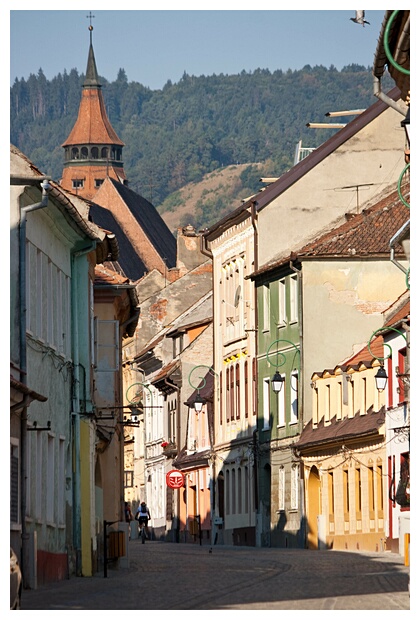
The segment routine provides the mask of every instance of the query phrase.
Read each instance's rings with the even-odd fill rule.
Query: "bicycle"
[[[145,541],[147,537],[146,531],[147,521],[148,520],[140,518],[139,520],[140,536],[143,545],[144,543],[145,545]]]

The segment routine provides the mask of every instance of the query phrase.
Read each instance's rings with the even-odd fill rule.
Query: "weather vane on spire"
[[[92,33],[93,29],[92,22],[92,18],[96,17],[90,11],[89,15],[86,16],[86,18],[89,18],[90,22],[88,29],[90,32],[90,44],[92,44]]]

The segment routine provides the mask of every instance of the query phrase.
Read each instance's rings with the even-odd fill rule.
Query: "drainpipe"
[[[215,400],[213,400],[212,411],[213,422],[211,427],[209,412],[209,408],[207,405],[207,412],[209,433],[211,461],[211,487],[210,508],[211,530],[211,538],[210,543],[211,547],[216,544],[216,528],[215,524],[216,508],[217,482],[216,475],[216,454],[214,448],[214,430],[216,422],[215,419]],[[207,241],[202,234],[200,238],[200,252],[213,260],[213,254],[208,248]],[[213,286],[212,305],[213,327],[213,341],[215,332],[214,317],[215,314],[214,309],[215,304],[214,285]],[[212,368],[216,369],[215,348],[213,343],[213,363]],[[219,387],[216,381],[216,388],[219,393]],[[221,407],[221,403],[218,395],[219,407]],[[213,283],[214,281],[214,272],[213,274]],[[218,411],[219,416],[220,418],[220,411]]]
[[[392,108],[401,114],[405,117],[407,113],[408,107],[407,105],[397,102],[392,99],[384,93],[382,92],[380,79],[374,75],[373,86],[373,94],[379,99],[384,102],[387,106]]]
[[[78,292],[77,287],[78,277],[76,277],[76,264],[78,258],[85,255],[94,250],[97,242],[93,242],[87,247],[72,253],[72,273],[71,284],[72,298],[71,303],[73,320],[72,339],[73,375],[72,418],[73,424],[74,458],[73,512],[73,542],[76,555],[76,573],[79,577],[82,573],[81,518],[81,484],[80,461],[80,416],[81,412],[80,383],[79,329],[78,308]]]
[[[48,204],[48,191],[52,188],[48,182],[49,177],[43,177],[41,184],[42,192],[41,202],[20,208],[19,235],[19,350],[20,381],[23,385],[27,386],[26,328],[26,214],[45,208]],[[22,545],[21,555],[22,565],[22,572],[25,586],[27,585],[29,576],[29,553],[28,542],[29,536],[26,530],[26,489],[27,467],[27,454],[26,450],[27,438],[28,410],[28,401],[26,397],[21,404],[22,408],[20,419],[20,495],[21,499],[20,506],[22,535],[21,533]],[[34,176],[16,181],[23,184],[34,184]],[[40,179],[35,179],[37,185]]]
[[[304,367],[303,360],[303,294],[302,271],[293,266],[293,260],[290,260],[289,265],[290,269],[297,274],[298,282],[298,286],[299,306],[298,310],[299,314],[299,336],[300,358],[299,384],[298,387],[299,390],[298,395],[299,411],[298,409],[299,428],[299,432],[302,433],[304,425],[303,418],[303,393],[303,371]]]
[[[39,209],[47,208],[48,202],[48,193],[51,188],[46,177],[41,181],[42,194],[42,198],[40,202],[20,208],[19,237],[19,283],[20,325],[19,329],[20,345],[20,380],[23,385],[27,386],[27,360],[26,337],[26,314],[27,310],[26,289],[26,234],[27,214]],[[27,422],[28,418],[27,409],[28,409],[27,398],[22,401],[21,424],[21,478],[20,482],[21,502],[21,534],[22,548],[21,553],[23,577],[26,586],[29,576],[29,553],[28,542],[29,536],[26,529],[26,509],[27,450]],[[22,178],[22,182],[33,184],[35,178],[31,177],[26,180]]]
[[[300,355],[300,365],[298,391],[298,407],[299,433],[303,433],[304,423],[303,417],[304,411],[304,390],[303,371],[304,367],[303,360],[303,290],[302,271],[293,266],[293,260],[290,260],[289,265],[290,269],[297,274],[298,282],[298,292],[299,306],[298,310],[299,314],[299,333]],[[300,468],[301,474],[299,479],[300,481],[300,506],[302,506],[301,515],[301,523],[304,523],[303,515],[307,514],[305,503],[305,490],[304,469],[302,465],[302,461],[300,461]],[[300,534],[302,548],[305,548],[306,544],[306,527],[304,530],[302,525],[301,527]],[[301,456],[294,451],[292,445],[292,452],[299,457]]]

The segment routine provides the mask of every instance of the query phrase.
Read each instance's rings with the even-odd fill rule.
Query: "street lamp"
[[[202,411],[203,407],[206,402],[206,399],[204,398],[198,393],[196,398],[194,402],[194,408],[196,412],[196,413],[200,413]]]
[[[281,390],[284,382],[284,378],[278,373],[277,369],[271,381],[272,388],[275,393],[279,393]]]
[[[210,372],[218,379],[216,374],[212,367],[204,365],[199,365],[193,367],[189,374],[188,379],[190,386],[195,390],[197,390],[197,395],[194,401],[194,408],[197,414],[201,412],[205,403],[207,402],[205,398],[200,395],[200,391],[205,387],[207,382],[205,378],[205,374],[198,374],[199,382],[196,384],[192,382],[192,377],[198,369],[204,369],[208,372]]]
[[[276,354],[276,363],[273,363],[270,359],[270,353],[272,348],[279,343],[286,343],[292,346],[295,350],[300,356],[300,351],[294,343],[288,340],[280,339],[281,340],[276,340],[270,344],[266,354],[266,357],[269,364],[276,367],[276,371],[271,380],[271,385],[273,390],[277,395],[281,390],[284,382],[284,378],[282,377],[278,371],[278,368],[282,366],[286,363],[286,356],[284,352],[277,349],[275,352]],[[281,356],[281,360],[279,363],[279,354]]]
[[[383,366],[381,365],[378,370],[378,371],[375,376],[376,387],[379,392],[383,392],[385,388],[387,383],[387,378],[388,380],[387,374]]]
[[[407,341],[405,334],[397,329],[390,327],[382,327],[372,333],[367,346],[368,350],[372,357],[380,362],[380,366],[375,376],[376,389],[380,392],[384,391],[386,386],[388,377],[383,364],[384,361],[392,356],[392,349],[389,344],[384,342],[383,346],[388,348],[388,355],[384,357],[381,357],[374,355],[371,349],[371,345],[372,341],[375,337],[379,336],[381,332],[388,331],[394,331],[401,335]]]

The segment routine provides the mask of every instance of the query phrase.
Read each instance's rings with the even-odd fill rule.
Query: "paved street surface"
[[[409,567],[404,566],[404,559],[395,553],[360,553],[333,551],[314,551],[270,548],[232,547],[213,547],[212,552],[205,546],[147,541],[144,546],[139,539],[129,542],[129,568],[115,570],[109,566],[107,578],[101,573],[92,578],[75,578],[22,593],[22,610],[294,610],[410,610],[408,583]]]

